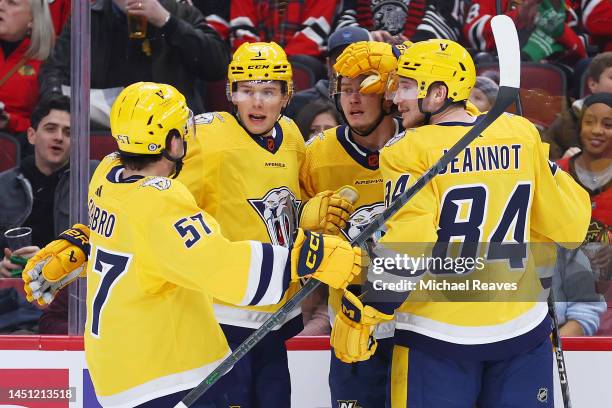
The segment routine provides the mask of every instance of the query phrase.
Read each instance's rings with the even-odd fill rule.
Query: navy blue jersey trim
[[[345,150],[358,164],[367,169],[372,170],[378,170],[379,166],[379,151],[372,151],[362,146],[355,142],[350,131],[350,128],[346,125],[341,125],[336,128],[336,137]],[[402,132],[404,129],[399,119],[393,118],[395,124],[396,130],[395,134],[392,137]]]
[[[282,144],[283,140],[283,132],[281,127],[278,122],[273,126],[274,137],[270,136],[261,137],[250,134],[249,135],[259,146],[270,153],[274,154],[278,151]]]
[[[516,337],[498,342],[482,344],[470,345],[451,343],[410,331],[396,328],[395,333],[395,343],[399,345],[420,350],[445,357],[460,360],[481,361],[500,360],[509,358],[518,354],[523,353],[541,344],[550,334],[552,330],[552,320],[547,314],[540,324],[528,332]]]
[[[144,176],[138,175],[131,176],[126,178],[123,178],[121,173],[123,172],[124,168],[123,166],[115,166],[108,172],[106,177],[109,182],[114,183],[133,183],[144,178]]]
[[[484,118],[485,115],[479,115],[474,122],[464,122],[454,121],[438,123],[435,125],[444,126],[464,126],[469,127],[473,126]]]

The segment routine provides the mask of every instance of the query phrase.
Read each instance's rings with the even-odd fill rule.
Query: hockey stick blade
[[[520,52],[517,32],[513,22],[507,15],[493,17],[491,24],[496,43],[500,52],[500,87],[495,103],[489,112],[476,122],[474,126],[423,175],[351,241],[351,245],[361,245],[422,188],[434,177],[442,171],[449,163],[502,114],[515,101],[520,85]],[[301,289],[256,330],[196,387],[177,404],[174,408],[183,408],[191,406],[221,377],[225,374],[275,327],[284,321],[285,317],[319,286],[320,281],[310,278]]]

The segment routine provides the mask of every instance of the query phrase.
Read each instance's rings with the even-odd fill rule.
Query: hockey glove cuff
[[[346,226],[351,214],[354,210],[353,204],[358,200],[359,196],[358,192],[353,188],[349,186],[344,186],[333,193],[331,190],[320,192],[305,203],[302,209],[300,217],[300,227],[304,229],[323,233],[336,235]]]
[[[298,229],[291,253],[292,270],[291,274],[292,282],[302,278],[314,277],[334,289],[343,289],[360,273],[362,265],[361,249],[357,247],[351,247],[349,243],[338,237],[311,232]]]
[[[346,363],[352,363],[369,359],[375,353],[377,346],[377,342],[373,335],[374,330],[377,324],[384,321],[389,321],[393,319],[393,315],[388,315],[380,312],[374,308],[368,305],[364,305],[358,297],[347,288],[342,299],[342,310],[336,315],[330,339],[331,344],[338,359]],[[351,288],[356,285],[350,285]]]
[[[86,264],[89,253],[89,237],[90,231],[88,227],[82,224],[76,224],[71,228],[65,231],[55,240],[51,242],[29,259],[22,273],[22,278],[24,282],[24,288],[28,301],[37,300],[40,305],[47,305],[52,301],[59,290],[80,276],[85,276]]]

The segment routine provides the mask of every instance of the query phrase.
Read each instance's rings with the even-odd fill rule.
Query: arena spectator
[[[593,336],[600,327],[600,317],[608,308],[602,296],[595,292],[595,278],[589,260],[581,249],[568,250],[559,246],[557,250],[557,263],[552,285],[556,302],[556,310],[561,336]]]
[[[71,0],[47,0],[56,36],[59,36],[70,15],[71,11]]]
[[[207,24],[215,30],[224,41],[229,41],[230,28],[229,27],[230,1],[208,0],[192,0],[193,5],[200,10],[206,20]]]
[[[6,230],[24,225],[32,228],[32,246],[17,250],[15,254],[24,257],[31,256],[69,226],[69,175],[70,131],[70,100],[64,96],[57,96],[43,101],[37,105],[31,117],[32,126],[27,130],[27,139],[34,147],[34,154],[25,158],[18,167],[0,173],[0,189],[2,196],[0,203],[0,246],[3,250],[4,258],[0,263],[0,276],[8,277],[13,270],[21,267],[8,261],[12,254],[5,244],[3,234]],[[96,163],[92,162],[91,167],[92,174]]]
[[[342,28],[334,32],[327,41],[328,46],[326,59],[327,63],[328,78],[333,76],[333,67],[337,58],[348,45],[354,42],[371,40],[368,31],[360,27],[351,27]],[[302,110],[309,102],[320,99],[324,100],[331,101],[329,94],[329,81],[326,79],[320,79],[313,88],[298,92],[293,96],[285,112],[288,117],[295,119]]]
[[[576,15],[569,0],[527,0],[523,1],[506,0],[502,2],[502,12],[514,20],[518,30],[522,48],[522,58],[527,61],[538,61],[554,58],[574,63],[578,60],[586,57],[586,51],[584,43],[572,27],[576,27]],[[474,0],[467,15],[464,30],[464,34],[470,45],[478,51],[493,51],[495,46],[490,23],[492,17],[496,15],[496,0]]]
[[[561,159],[558,163],[561,168],[569,172],[590,194],[593,209],[591,222],[584,246],[584,250],[589,259],[597,280],[598,291],[604,295],[607,302],[612,305],[612,246],[609,242],[612,238],[612,93],[596,93],[585,98],[581,114],[580,125],[580,146],[582,151],[574,156]],[[612,313],[607,311],[602,320],[601,329],[607,334],[612,334]]]
[[[243,42],[273,41],[282,46],[288,56],[299,55],[306,55],[319,58],[323,58],[326,47],[326,40],[330,33],[332,21],[337,8],[337,1],[304,0],[299,1],[237,0],[231,0],[230,19],[231,43],[235,51]]]
[[[297,336],[318,336],[329,335],[331,332],[331,326],[328,311],[327,299],[328,297],[328,288],[322,285],[308,296],[301,305],[304,328]]]
[[[499,85],[492,79],[485,76],[477,76],[474,88],[472,89],[469,100],[482,112],[487,112],[493,105],[497,96]]]
[[[583,26],[591,36],[591,41],[598,46],[599,51],[612,51],[612,26],[610,23],[612,20],[612,2],[608,0],[581,0],[582,10],[582,16],[581,21]]]
[[[213,80],[224,78],[229,60],[229,50],[216,31],[207,25],[201,13],[194,6],[174,0],[93,0],[91,16],[91,89],[119,88],[138,81],[152,81],[171,84],[185,95],[191,108],[196,112],[203,112],[203,103],[195,85],[196,79]],[[43,97],[62,92],[61,85],[70,85],[70,31],[68,23],[58,40],[55,50],[41,69],[40,84]],[[145,39],[129,39],[126,13],[146,17],[148,24]]]
[[[369,30],[373,40],[394,43],[400,43],[409,39],[413,41],[420,41],[432,38],[445,38],[460,42],[462,35],[462,30],[466,5],[466,0],[350,0],[342,1],[342,9],[337,18],[334,30],[349,26],[360,26]]]
[[[0,0],[0,131],[16,134],[25,132],[30,125],[30,115],[38,99],[39,91],[37,78],[39,73],[41,63],[48,57],[52,50],[55,36],[47,2],[42,2],[38,0]],[[18,139],[22,145],[22,151],[27,145],[25,135],[19,135]]]
[[[579,99],[574,102],[571,107],[563,111],[559,117],[542,134],[542,140],[550,144],[550,159],[555,160],[561,158],[564,152],[571,148],[579,145],[579,133],[578,124],[580,113],[584,99]],[[591,93],[606,92],[612,92],[612,52],[605,52],[594,57],[585,74],[588,87]]]
[[[326,99],[316,99],[306,105],[298,115],[295,121],[303,136],[306,141],[325,130],[335,127],[342,123],[341,117],[334,104],[330,101]]]

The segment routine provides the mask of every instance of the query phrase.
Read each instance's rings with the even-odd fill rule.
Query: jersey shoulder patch
[[[407,131],[412,130],[410,129],[406,130],[405,130],[397,134],[387,141],[387,142],[384,147],[388,147],[391,146],[396,143],[400,140],[405,136]]]
[[[325,136],[324,132],[320,132],[317,134],[312,136],[310,139],[306,141],[305,145],[308,146],[318,140],[322,141],[325,140]]]
[[[208,112],[200,114],[199,114],[194,117],[194,121],[196,125],[198,125],[203,124],[201,125],[211,124],[214,120],[216,117],[219,121],[224,122],[224,119],[222,115],[218,112]]]
[[[156,189],[162,191],[166,190],[170,188],[172,184],[171,180],[165,177],[149,177],[144,180],[140,186],[141,187],[151,187]]]

